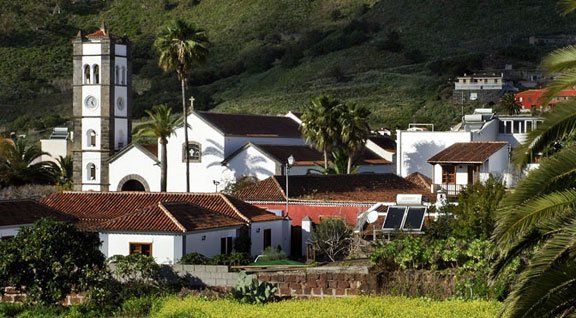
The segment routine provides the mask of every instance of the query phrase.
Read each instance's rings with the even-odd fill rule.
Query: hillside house
[[[539,111],[546,111],[555,106],[559,103],[572,99],[576,97],[576,89],[570,88],[571,89],[566,89],[560,92],[555,96],[547,103],[545,105],[544,96],[546,89],[533,89],[520,92],[515,94],[515,99],[522,107],[522,112]]]

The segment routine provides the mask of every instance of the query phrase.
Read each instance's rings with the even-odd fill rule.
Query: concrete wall
[[[256,256],[262,254],[264,241],[264,230],[271,229],[271,234],[272,238],[270,247],[275,248],[279,245],[281,246],[283,251],[288,254],[290,253],[290,228],[286,226],[284,221],[269,221],[267,222],[255,222],[251,224],[250,232],[252,245],[251,248],[251,255]]]
[[[221,250],[221,238],[226,237],[232,237],[235,239],[238,235],[238,228],[229,228],[227,229],[199,232],[192,234],[186,235],[186,243],[185,245],[186,253],[197,252],[202,254],[208,257],[212,257],[220,254]]]
[[[182,244],[183,243],[182,236],[170,234],[152,234],[130,233],[100,233],[100,239],[106,243],[102,245],[101,250],[106,257],[110,257],[114,255],[129,255],[129,247],[130,243],[148,243],[152,244],[152,255],[158,264],[172,264],[178,261],[182,256],[183,247]]]

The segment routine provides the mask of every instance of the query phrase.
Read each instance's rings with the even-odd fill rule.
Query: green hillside
[[[192,73],[191,89],[197,101],[196,108],[220,111],[260,113],[278,113],[298,109],[313,96],[327,94],[366,105],[373,110],[372,123],[376,126],[403,127],[410,121],[432,121],[445,128],[459,116],[461,106],[450,103],[450,77],[461,72],[484,68],[500,68],[507,64],[534,69],[542,56],[554,48],[528,45],[528,36],[535,35],[576,34],[576,17],[559,17],[556,0],[497,0],[470,2],[439,0],[202,0],[117,0],[113,1],[29,0],[16,1],[0,0],[3,9],[0,16],[0,131],[50,127],[71,115],[71,40],[79,30],[93,32],[104,20],[113,34],[129,36],[133,44],[135,118],[154,104],[165,102],[179,110],[180,90],[175,74],[164,74],[156,65],[156,54],[152,48],[155,34],[166,21],[175,18],[188,20],[207,30],[212,44],[209,63]]]

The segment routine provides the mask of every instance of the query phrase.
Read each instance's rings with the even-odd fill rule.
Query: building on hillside
[[[235,241],[245,227],[251,240],[251,254],[255,256],[261,254],[264,248],[281,246],[283,250],[290,251],[290,221],[284,218],[228,195],[218,194],[164,193],[128,192],[67,192],[53,194],[42,199],[42,204],[77,220],[76,225],[83,230],[98,232],[102,243],[101,250],[106,257],[139,253],[153,256],[157,263],[175,263],[186,253],[197,252],[210,257],[219,254],[227,254],[231,252]]]
[[[515,99],[521,106],[523,112],[538,111],[546,111],[560,103],[574,98],[576,95],[576,89],[570,88],[571,89],[566,89],[560,92],[555,96],[547,103],[545,103],[544,96],[546,89],[535,89],[523,91],[515,94]]]
[[[22,227],[29,226],[42,218],[50,217],[63,222],[72,222],[76,221],[76,218],[62,213],[56,210],[39,203],[33,200],[0,200],[0,239],[7,239],[15,236]]]
[[[453,98],[455,102],[463,103],[465,101],[474,101],[482,104],[491,102],[496,103],[504,93],[506,89],[503,72],[499,74],[493,73],[480,73],[466,74],[456,77],[454,84]]]
[[[463,116],[462,122],[455,126],[449,131],[417,130],[397,130],[397,148],[396,155],[397,169],[396,173],[401,177],[405,177],[413,173],[418,172],[433,179],[433,166],[427,162],[431,157],[457,143],[486,142],[505,141],[510,145],[506,148],[510,151],[526,140],[527,134],[537,127],[542,121],[540,117],[524,116],[496,116],[491,109],[476,109],[474,114]],[[502,174],[508,186],[513,186],[519,176],[515,171],[510,170]],[[498,170],[499,175],[503,171]]]
[[[310,236],[311,225],[320,223],[323,218],[341,218],[351,225],[355,225],[360,214],[377,202],[381,202],[386,205],[395,204],[397,194],[421,194],[427,201],[431,196],[430,187],[424,187],[391,173],[381,174],[322,175],[279,176],[273,176],[236,192],[235,196],[259,207],[289,217],[292,223],[292,255],[299,256],[305,252],[305,245]]]

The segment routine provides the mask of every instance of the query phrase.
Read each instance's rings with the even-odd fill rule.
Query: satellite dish
[[[374,210],[367,213],[367,222],[371,224],[375,222],[378,218],[378,212],[375,210]]]

